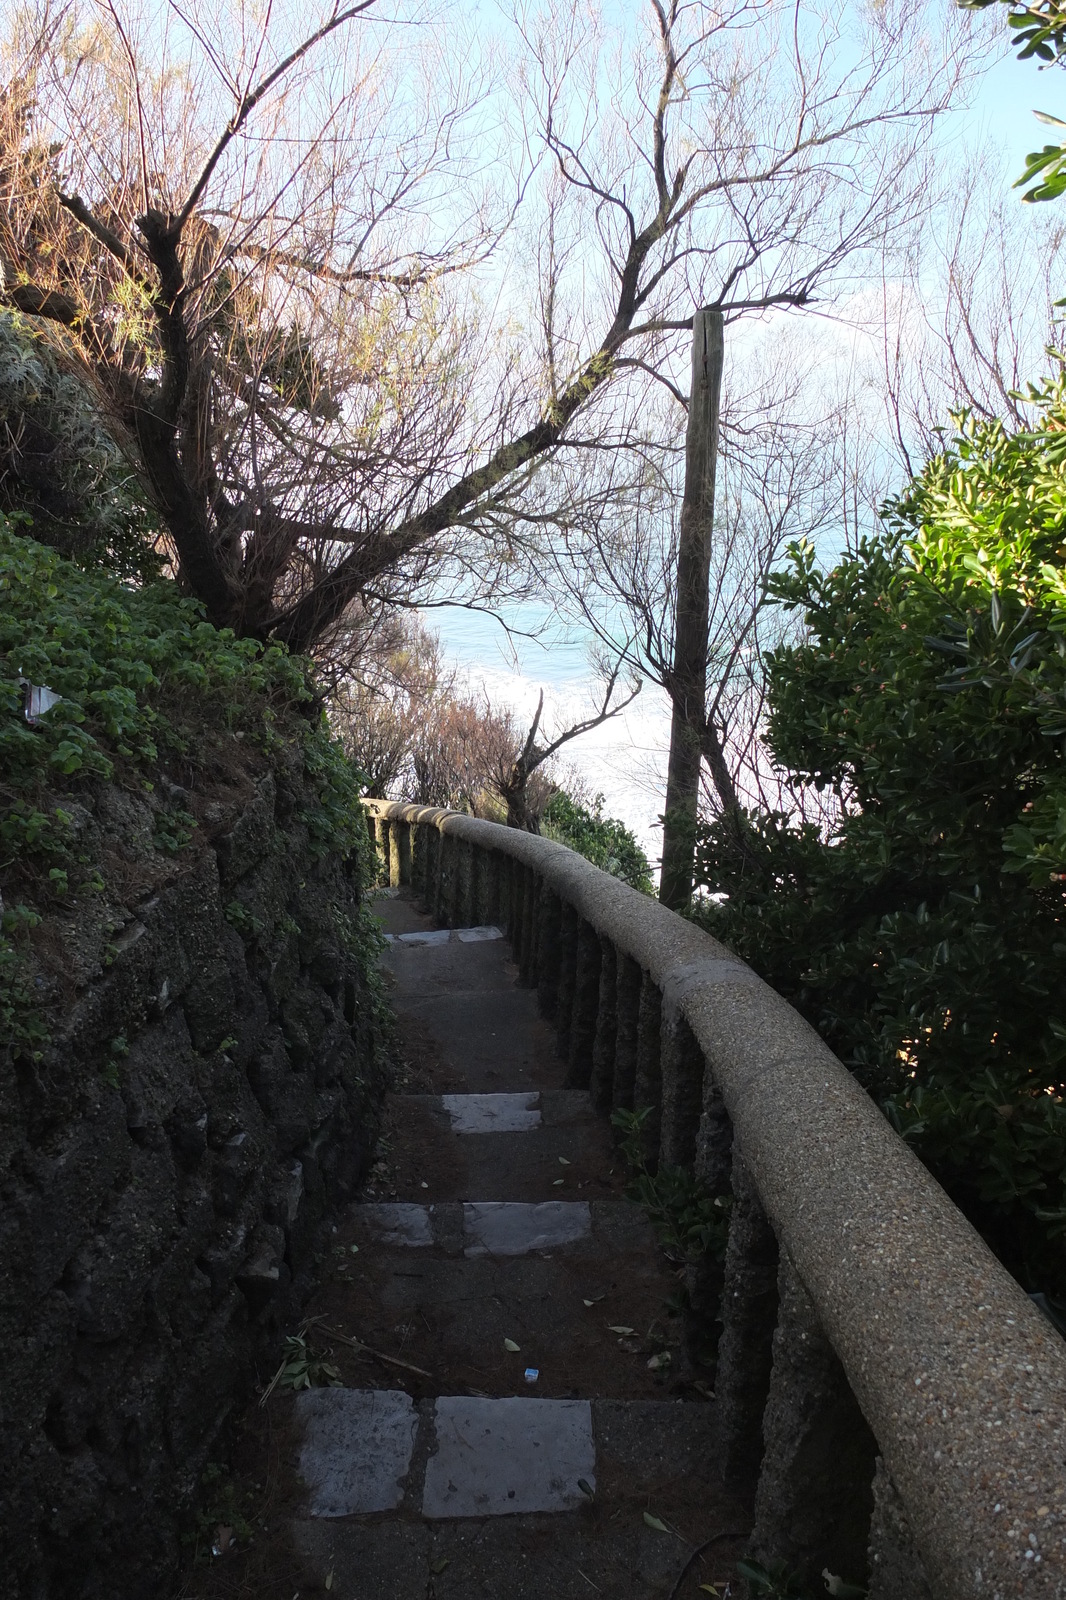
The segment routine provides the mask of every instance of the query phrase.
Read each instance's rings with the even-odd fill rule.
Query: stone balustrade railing
[[[453,926],[496,923],[509,933],[523,981],[537,988],[543,1013],[555,1024],[573,1087],[587,1087],[596,1107],[651,1108],[645,1124],[660,1160],[693,1169],[714,1193],[732,1192],[728,1249],[718,1283],[722,1325],[715,1386],[727,1470],[755,1488],[754,1556],[782,1559],[811,1576],[862,1570],[869,1555],[870,1600],[1061,1600],[1066,1593],[1066,1345],[806,1021],[734,955],[698,928],[551,841],[457,814],[392,802],[366,803],[390,883],[410,884],[442,923]]]

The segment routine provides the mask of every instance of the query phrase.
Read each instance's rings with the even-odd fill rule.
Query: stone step
[[[469,1134],[488,1134],[532,1131],[542,1125],[541,1095],[538,1091],[518,1093],[464,1094],[450,1094],[439,1097],[425,1097],[432,1111],[434,1099],[448,1118],[453,1132]]]
[[[399,1018],[410,1053],[429,1062],[437,1091],[493,1093],[564,1087],[566,1068],[556,1054],[554,1033],[539,1015],[534,993],[516,988],[511,980],[494,983],[502,975],[502,944],[469,947],[481,957],[491,954],[496,959],[482,961],[480,973],[465,972],[464,977],[478,976],[485,981],[479,986],[467,987],[456,977],[416,974],[403,971],[406,964],[392,958],[389,969],[396,982],[388,997]],[[432,954],[442,959],[457,947],[449,945],[438,951],[407,951],[411,958]]]
[[[439,946],[455,942],[463,944],[483,943],[504,939],[503,929],[490,925],[457,929],[423,929],[402,933],[384,933],[385,944],[400,944],[406,946]]]
[[[329,1518],[396,1510],[405,1499],[428,1518],[463,1517],[570,1510],[582,1502],[581,1479],[595,1491],[595,1461],[591,1403],[587,1400],[550,1400],[519,1397],[445,1396],[418,1406],[404,1391],[327,1388],[307,1390],[296,1399],[296,1417],[303,1436],[299,1467],[308,1489],[309,1515]],[[426,1435],[413,1472],[420,1416]]]
[[[351,1600],[585,1600],[591,1593],[626,1600],[697,1596],[701,1582],[725,1585],[743,1548],[748,1519],[720,1479],[716,1407],[684,1349],[681,1322],[668,1308],[680,1285],[641,1210],[621,1198],[626,1179],[606,1119],[593,1112],[587,1094],[564,1089],[566,1068],[497,928],[438,930],[401,896],[383,904],[380,914],[391,939],[381,961],[416,1086],[435,1092],[391,1096],[374,1188],[338,1228],[332,1277],[309,1305],[317,1347],[339,1370],[344,1388],[312,1390],[293,1399],[293,1459],[307,1493],[293,1536],[304,1567],[299,1591],[338,1593]],[[729,1532],[693,1565],[682,1590],[674,1588],[690,1555],[705,1541]]]
[[[668,1313],[667,1301],[679,1288],[675,1274],[656,1249],[648,1222],[637,1208],[615,1201],[569,1207],[505,1207],[452,1204],[430,1207],[358,1207],[338,1234],[333,1279],[316,1293],[308,1308],[322,1330],[319,1340],[351,1387],[397,1380],[417,1396],[468,1391],[492,1396],[529,1392],[524,1370],[536,1368],[536,1394],[557,1398],[660,1398],[678,1393],[695,1395],[706,1374],[690,1370],[683,1345],[681,1319]],[[332,1329],[408,1366],[392,1367],[329,1337]],[[523,1246],[525,1253],[489,1254],[485,1241],[498,1229],[512,1230],[502,1243]],[[384,1214],[384,1226],[409,1242],[387,1243],[372,1236],[375,1209]],[[547,1249],[550,1229],[574,1236]],[[546,1248],[526,1248],[534,1239]]]
[[[576,1245],[586,1255],[655,1247],[646,1218],[640,1208],[623,1201],[574,1201],[552,1200],[535,1203],[491,1200],[474,1202],[448,1202],[429,1205],[406,1203],[365,1203],[354,1214],[355,1228],[373,1242],[417,1248],[435,1246],[450,1255],[511,1257],[551,1251]]]
[[[387,1110],[387,1185],[374,1198],[422,1203],[463,1200],[471,1195],[528,1202],[553,1199],[604,1199],[621,1193],[627,1176],[605,1119],[596,1115],[585,1092],[533,1089],[516,1094],[393,1095]]]
[[[688,1405],[658,1402],[494,1400],[448,1395],[416,1404],[389,1391],[315,1390],[296,1399],[300,1470],[309,1490],[306,1509],[294,1528],[309,1587],[327,1582],[347,1600],[405,1600],[430,1594],[437,1600],[563,1600],[595,1592],[625,1600],[668,1594],[693,1548],[718,1532],[738,1535],[718,1542],[698,1571],[702,1582],[729,1576],[740,1552],[745,1520],[723,1489],[718,1470],[717,1420],[713,1403]],[[668,1531],[645,1521],[645,1511]]]
[[[539,1016],[535,993],[517,986],[517,971],[511,959],[509,946],[496,929],[435,930],[406,900],[394,900],[383,906],[385,929],[394,936],[381,957],[381,967],[410,1052],[433,1068],[434,1088],[442,1092],[515,1092],[564,1086],[565,1066],[556,1055],[554,1030]]]

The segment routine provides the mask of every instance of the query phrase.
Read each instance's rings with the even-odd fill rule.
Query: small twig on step
[[[746,1537],[743,1533],[729,1532],[720,1532],[709,1539],[692,1551],[688,1558],[668,1596],[668,1600],[678,1600],[685,1579],[698,1558],[712,1546],[718,1542]]]
[[[415,1365],[374,1349],[361,1340],[344,1334],[322,1323],[322,1331],[331,1337],[382,1362],[431,1380],[433,1374]]]

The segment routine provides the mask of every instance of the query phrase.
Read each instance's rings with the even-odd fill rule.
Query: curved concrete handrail
[[[552,841],[458,814],[394,802],[367,802],[370,811],[386,821],[433,829],[443,837],[519,862],[618,950],[633,958],[683,1014],[717,1082],[765,1211],[817,1310],[899,1491],[934,1590],[950,1600],[1066,1596],[1066,1346],[852,1077],[807,1023],[736,956],[700,929]]]

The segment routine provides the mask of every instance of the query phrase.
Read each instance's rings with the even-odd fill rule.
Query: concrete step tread
[[[584,1092],[530,1088],[514,1094],[393,1094],[388,1101],[385,1120],[386,1150],[367,1200],[427,1204],[478,1198],[531,1202],[553,1199],[605,1199],[622,1196],[627,1175],[605,1119],[594,1113]]]
[[[578,1090],[541,1090],[533,1088],[514,1092],[463,1092],[439,1094],[408,1094],[394,1097],[393,1105],[401,1116],[408,1108],[441,1116],[441,1131],[477,1134],[496,1134],[575,1124],[597,1126],[600,1120],[590,1103],[587,1092]]]
[[[553,1402],[484,1402],[476,1409],[468,1397],[441,1397],[413,1407],[414,1436],[406,1475],[387,1486],[400,1500],[391,1512],[299,1519],[292,1529],[310,1588],[333,1574],[331,1589],[349,1600],[481,1600],[576,1600],[597,1592],[616,1600],[648,1600],[668,1595],[693,1548],[716,1534],[725,1534],[694,1570],[694,1581],[719,1581],[731,1575],[743,1546],[744,1515],[723,1489],[718,1472],[717,1421],[714,1404],[595,1401],[563,1409]],[[557,1487],[542,1469],[536,1480],[557,1503],[553,1510],[527,1511],[508,1495],[520,1455],[535,1456],[530,1439],[554,1451]],[[482,1467],[492,1458],[497,1476],[487,1482],[491,1501],[479,1503],[487,1480],[476,1452],[459,1437],[469,1419],[492,1426],[494,1450],[480,1457]],[[301,1398],[304,1453],[320,1418],[345,1415],[347,1402],[328,1399],[341,1391],[321,1391],[315,1405]],[[425,1514],[425,1487],[441,1481],[453,1508],[465,1494],[476,1507],[473,1514],[440,1515],[436,1499]],[[576,1473],[594,1493],[590,1496],[572,1480]],[[665,1534],[645,1519],[645,1512],[667,1527]],[[333,1443],[344,1449],[339,1427]],[[302,1471],[317,1471],[313,1460]]]
[[[315,1297],[311,1310],[320,1321],[316,1341],[351,1386],[398,1382],[416,1395],[463,1391],[492,1395],[527,1393],[526,1368],[537,1369],[536,1393],[554,1398],[599,1397],[655,1399],[682,1393],[697,1398],[707,1374],[691,1367],[682,1340],[681,1320],[666,1314],[664,1298],[676,1284],[655,1259],[633,1254],[585,1257],[562,1252],[552,1256],[453,1258],[400,1248],[374,1257]],[[334,1329],[385,1357],[381,1360],[330,1336]]]
[[[422,1204],[407,1202],[368,1202],[358,1207],[353,1224],[356,1235],[362,1234],[367,1242],[415,1249],[435,1248],[449,1255],[513,1257],[569,1248],[585,1254],[654,1249],[654,1236],[642,1209],[624,1200],[573,1200],[553,1199],[534,1202],[492,1200]]]
[[[442,1396],[417,1402],[404,1391],[315,1388],[296,1396],[294,1410],[301,1437],[299,1470],[309,1492],[308,1511],[312,1517],[335,1518],[400,1510],[401,1506],[431,1519],[572,1511],[597,1494],[597,1463],[602,1452],[620,1470],[651,1482],[669,1466],[670,1477],[709,1471],[716,1453],[717,1419],[714,1405],[527,1397]]]
[[[306,1511],[292,1525],[307,1587],[361,1600],[585,1600],[667,1600],[692,1550],[714,1535],[729,1533],[690,1572],[683,1595],[734,1574],[749,1520],[721,1480],[717,1409],[684,1350],[681,1325],[666,1304],[679,1285],[642,1210],[621,1198],[625,1178],[605,1119],[594,1112],[586,1093],[565,1089],[566,1070],[531,990],[522,990],[499,929],[438,930],[401,895],[378,912],[392,937],[382,961],[417,1085],[436,1092],[390,1096],[383,1156],[370,1194],[339,1230],[333,1276],[308,1308],[345,1386],[294,1396],[294,1467],[307,1487]]]

